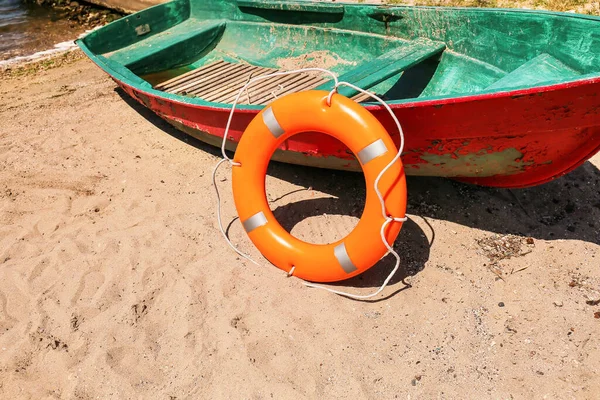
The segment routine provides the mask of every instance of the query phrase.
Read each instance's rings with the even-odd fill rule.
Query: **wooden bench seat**
[[[355,85],[366,90],[394,76],[423,61],[439,54],[444,51],[446,47],[444,43],[432,41],[428,39],[420,38],[392,50],[372,60],[367,62],[352,70],[340,76],[338,81],[344,81]],[[347,97],[352,97],[359,93],[350,87],[340,87],[339,93]],[[334,81],[329,81],[315,89],[322,90],[331,90],[334,85]]]
[[[174,55],[192,55],[196,57],[216,39],[225,30],[226,22],[219,20],[197,21],[192,18],[169,29],[146,38],[116,51],[103,55],[109,59],[125,66],[137,74],[142,74],[171,68],[175,65],[180,65],[193,60],[186,56],[176,61]]]

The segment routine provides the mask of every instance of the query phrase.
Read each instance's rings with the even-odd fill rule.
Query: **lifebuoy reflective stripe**
[[[274,101],[253,119],[243,134],[233,160],[241,165],[233,167],[232,178],[234,200],[238,214],[247,233],[260,252],[271,262],[284,271],[289,271],[294,267],[294,276],[314,282],[329,282],[343,280],[361,273],[372,266],[388,252],[381,239],[380,230],[385,220],[382,214],[380,202],[374,189],[374,182],[378,175],[397,153],[395,145],[383,126],[372,114],[355,102],[335,93],[329,106],[326,101],[328,92],[320,91],[308,91],[288,95]],[[265,178],[268,164],[273,153],[287,138],[302,132],[323,132],[343,142],[357,157],[365,174],[366,188],[365,208],[359,222],[349,235],[340,241],[326,245],[310,244],[293,237],[278,223],[269,207],[265,191]],[[385,200],[387,212],[394,217],[404,217],[406,208],[406,184],[403,166],[399,160],[380,179],[379,188]],[[403,223],[394,221],[386,227],[385,237],[389,244],[394,243]]]

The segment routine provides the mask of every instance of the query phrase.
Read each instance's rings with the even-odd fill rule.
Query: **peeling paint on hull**
[[[442,155],[425,153],[420,157],[427,162],[416,164],[404,164],[408,175],[419,176],[461,177],[465,178],[474,177],[486,177],[501,174],[507,175],[520,173],[531,164],[514,161],[522,158],[523,154],[514,149],[507,149],[501,152],[488,154],[486,151],[454,158],[446,154]],[[360,172],[362,168],[355,158],[347,159],[331,156],[322,156],[318,154],[308,156],[303,153],[278,149],[272,156],[273,161],[312,167]],[[216,147],[220,147],[222,139],[205,132],[193,129],[181,123],[167,118],[163,118],[170,124],[179,130],[203,142]],[[226,149],[233,152],[237,146],[237,142],[227,140]]]
[[[501,174],[506,175],[511,175],[520,173],[527,170],[532,164],[532,162],[520,162],[523,158],[524,154],[513,148],[509,148],[504,150],[496,152],[489,152],[485,150],[479,152],[453,157],[454,154],[445,154],[423,153],[420,157],[426,162],[421,164],[417,171],[413,171],[414,175],[430,176],[431,175],[452,177],[458,174],[454,171],[459,171],[461,177],[487,177]]]

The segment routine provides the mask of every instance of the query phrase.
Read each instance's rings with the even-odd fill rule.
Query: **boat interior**
[[[598,75],[600,68],[600,18],[535,11],[423,7],[373,6],[329,2],[246,0],[176,0],[128,16],[90,34],[83,39],[85,49],[129,83],[160,92],[161,96],[197,102],[230,104],[244,85],[252,78],[280,71],[311,67],[325,68],[337,74],[340,80],[349,82],[379,95],[391,102],[422,100],[504,91],[565,82]],[[240,104],[263,105],[284,94],[309,89],[332,89],[332,78],[318,72],[265,78],[251,86],[240,98]],[[358,101],[368,101],[368,97],[347,87],[340,89],[341,93]]]

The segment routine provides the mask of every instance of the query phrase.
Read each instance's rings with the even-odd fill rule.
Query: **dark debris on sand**
[[[26,2],[35,3],[42,6],[50,7],[65,13],[65,18],[66,18],[88,28],[92,28],[109,23],[122,17],[124,14],[117,11],[107,9],[81,1],[61,0],[25,0]]]
[[[523,256],[531,252],[534,245],[534,240],[531,238],[525,238],[511,234],[505,235],[494,234],[494,235],[482,238],[477,240],[477,243],[482,250],[484,255],[493,263],[502,260]]]

